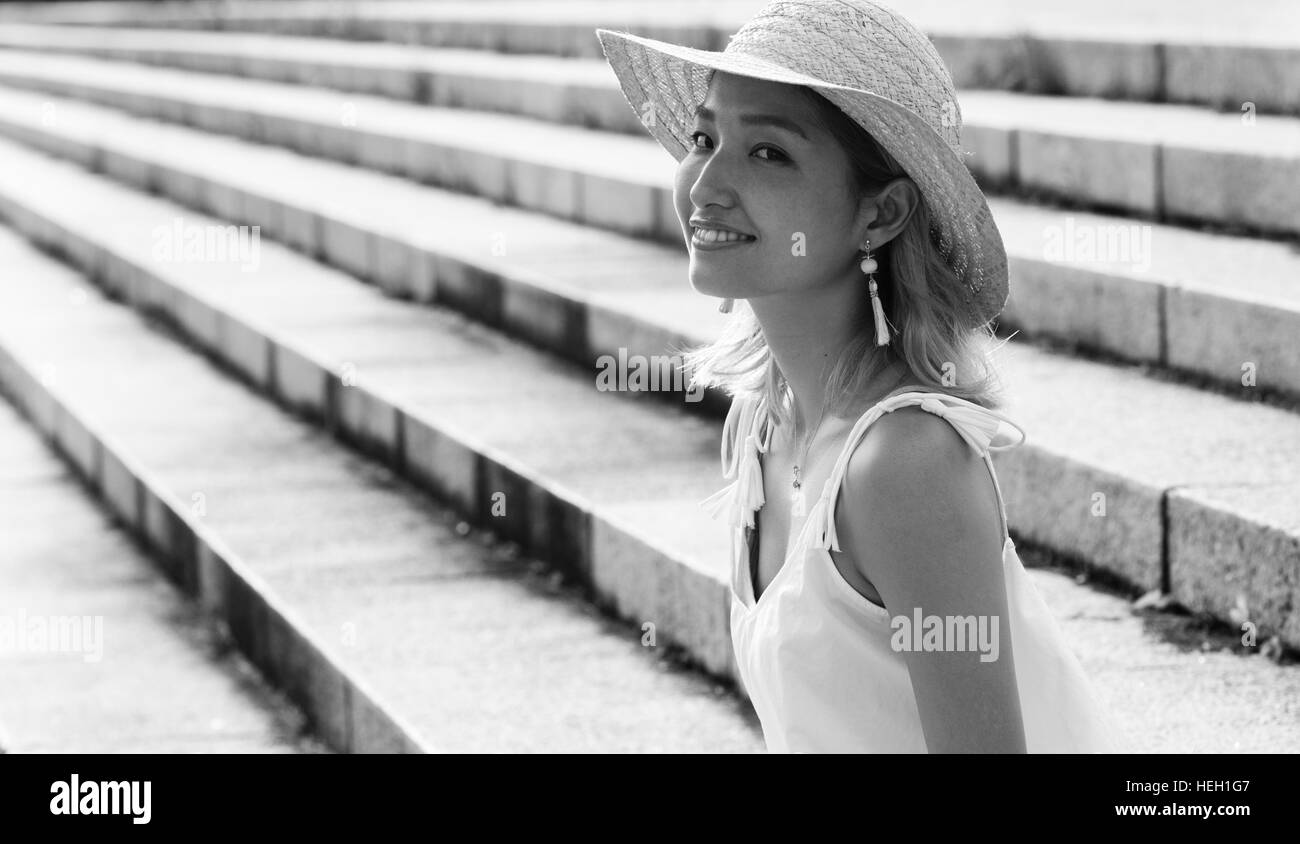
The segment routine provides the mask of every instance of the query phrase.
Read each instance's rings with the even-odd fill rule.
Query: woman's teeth
[[[741,235],[733,232],[708,229],[694,228],[696,238],[704,242],[726,242],[748,240],[755,239],[745,235]]]

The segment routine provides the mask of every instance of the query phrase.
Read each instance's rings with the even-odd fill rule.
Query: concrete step
[[[556,580],[536,578],[518,552],[463,535],[457,519],[387,470],[340,449],[327,435],[270,404],[130,310],[86,289],[82,279],[4,231],[0,243],[7,279],[0,293],[0,367],[5,388],[98,490],[107,508],[150,544],[178,585],[228,624],[235,640],[261,670],[302,705],[320,734],[338,751],[551,752],[746,752],[761,749],[761,736],[744,700],[697,672],[677,669],[653,630],[613,623]],[[303,314],[319,332],[339,329]],[[397,326],[370,324],[389,336]],[[443,381],[444,401],[455,388]]]
[[[1221,5],[1205,0],[1179,3],[1174,15],[1167,0],[1102,0],[1086,8],[1021,0],[998,3],[972,16],[959,0],[897,0],[892,5],[929,34],[960,87],[993,87],[1044,93],[1192,103],[1239,111],[1248,100],[1261,111],[1300,112],[1300,13],[1285,0],[1255,0],[1249,13],[1224,16]],[[430,46],[592,58],[601,57],[594,29],[615,28],[704,49],[723,50],[731,34],[764,5],[756,0],[722,0],[703,6],[690,0],[550,3],[456,2],[260,2],[197,4],[74,3],[0,9],[0,20],[69,23],[98,26],[205,29],[383,41]]]
[[[324,751],[318,741],[302,734],[303,715],[259,679],[255,669],[207,626],[197,606],[179,599],[128,534],[101,512],[78,478],[47,447],[6,401],[0,401],[0,690],[0,753],[291,753]],[[44,265],[30,274],[31,284],[55,278],[65,284],[74,274],[43,259],[13,263],[13,255],[32,251],[6,230],[0,237],[0,249],[5,252],[6,287],[35,264]]]
[[[634,354],[649,355],[709,340],[725,323],[713,307],[682,283],[688,268],[678,229],[673,246],[649,242],[389,176],[176,126],[147,122],[81,103],[0,89],[0,133],[84,163],[138,187],[249,226],[400,295],[447,304],[588,367],[596,357],[626,347]],[[1055,210],[997,198],[992,205],[1010,256],[1012,292],[1000,324],[1038,337],[1204,379],[1245,396],[1260,392],[1300,397],[1300,284],[1300,255],[1284,243],[1214,234],[1090,213]],[[505,193],[530,204],[606,225],[629,217],[630,205],[605,189],[612,183],[601,175],[574,180],[563,191],[517,166],[502,175]],[[678,226],[660,205],[659,230]],[[665,187],[657,199],[672,201]]]
[[[551,72],[539,59],[493,58],[498,68],[458,85],[448,80],[442,94],[423,95],[419,83],[411,91],[418,98],[521,112],[529,116],[435,107],[266,81],[15,50],[0,52],[0,83],[79,99],[393,172],[570,217],[576,213],[573,196],[535,199],[542,176],[584,182],[593,177],[642,201],[604,224],[638,235],[681,238],[675,224],[660,219],[670,198],[674,160],[640,129],[611,72],[590,62],[581,84],[570,67]],[[972,172],[988,187],[1171,222],[1193,222],[1287,236],[1300,236],[1300,118],[1264,115],[1217,114],[1200,108],[984,91],[963,93],[963,139]],[[637,134],[634,138],[561,125],[571,121]],[[374,72],[354,87],[369,89],[393,85]],[[515,196],[509,179],[528,180]],[[504,82],[513,76],[529,79],[520,85]]]
[[[615,85],[608,65],[603,59],[576,59],[542,55],[505,54],[471,49],[440,48],[242,33],[236,34],[151,30],[94,29],[0,24],[0,47],[121,61],[382,96],[440,106],[503,112],[632,134],[645,132]]]
[[[727,532],[706,518],[697,502],[722,485],[715,465],[718,427],[657,402],[615,401],[602,393],[591,369],[569,367],[438,309],[398,301],[267,242],[255,266],[165,260],[156,247],[179,220],[201,232],[214,221],[6,143],[0,146],[12,166],[0,174],[0,213],[33,240],[61,254],[137,307],[167,315],[201,347],[283,402],[339,428],[343,435],[544,558],[567,566],[625,618],[665,620],[660,629],[718,674],[732,672],[725,613]],[[1005,410],[1030,432],[1026,446],[997,456],[1017,536],[1116,575],[1139,588],[1163,588],[1189,607],[1228,620],[1246,603],[1260,626],[1289,643],[1300,642],[1295,586],[1300,415],[1150,378],[1143,371],[1079,360],[1013,343],[1004,347],[1000,363],[1011,391]],[[495,492],[518,504],[502,517],[489,516]]]

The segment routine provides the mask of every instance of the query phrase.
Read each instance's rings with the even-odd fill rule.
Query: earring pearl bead
[[[878,269],[878,265],[875,259],[871,258],[864,258],[860,264],[861,271],[865,274],[873,273]]]

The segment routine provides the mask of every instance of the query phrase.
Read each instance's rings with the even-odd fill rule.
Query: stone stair
[[[723,325],[711,302],[689,292],[680,231],[671,207],[672,159],[644,135],[604,62],[580,45],[598,26],[619,26],[623,7],[566,4],[531,22],[526,4],[512,4],[512,24],[464,4],[167,4],[147,21],[129,3],[5,11],[28,22],[0,26],[0,220],[70,264],[122,305],[100,304],[108,329],[61,353],[48,338],[62,317],[37,284],[15,285],[0,322],[3,383],[42,431],[77,426],[70,450],[115,509],[172,561],[174,579],[231,619],[232,633],[264,672],[290,694],[338,749],[754,749],[753,725],[683,679],[672,695],[654,692],[645,665],[625,668],[641,703],[609,698],[556,726],[556,707],[530,717],[504,684],[499,741],[446,724],[465,717],[504,675],[522,682],[518,660],[591,683],[594,670],[567,659],[606,646],[576,621],[555,622],[571,645],[541,656],[498,639],[527,638],[522,626],[426,632],[459,645],[432,653],[387,643],[359,656],[335,642],[342,602],[396,602],[411,607],[376,635],[425,630],[418,609],[497,606],[500,618],[514,601],[488,589],[445,595],[458,539],[418,509],[448,507],[555,568],[591,602],[632,624],[620,635],[634,645],[646,629],[717,678],[734,678],[726,616],[727,534],[697,502],[723,483],[716,466],[721,399],[667,390],[663,402],[592,389],[600,355],[664,355],[709,338]],[[1022,34],[935,35],[963,86],[1001,85],[962,93],[972,170],[993,193],[992,206],[1012,258],[1011,300],[999,327],[1019,333],[1002,351],[1009,414],[1030,433],[1026,446],[996,456],[1015,540],[1103,574],[1134,593],[1155,589],[1234,629],[1243,607],[1267,639],[1300,648],[1300,114],[1282,84],[1251,121],[1214,111],[1232,96],[1176,94],[1180,58],[1170,42],[1095,49],[1103,35],[1039,37],[1062,73],[1052,82],[992,71],[996,44]],[[203,425],[171,401],[162,364],[127,393],[96,380],[141,351],[125,305],[164,323],[191,348],[149,338],[147,360],[191,360],[198,351],[253,390],[213,386]],[[159,258],[157,244],[188,229],[256,225],[262,238],[254,267]],[[280,488],[256,494],[236,484],[315,428],[334,434],[381,469],[312,440],[312,449],[286,462]],[[649,36],[724,45],[728,23],[690,24],[670,3],[634,29]],[[334,478],[317,509],[273,525],[257,521],[316,469]],[[404,512],[405,531],[428,530],[390,566],[385,546],[355,544],[381,513]],[[1075,232],[1138,232],[1143,254],[1076,255]],[[46,358],[93,361],[64,396],[34,378]],[[213,483],[231,507],[223,522],[186,515],[183,502]],[[122,497],[123,483],[158,497],[154,525]],[[232,425],[235,418],[277,419],[289,440]],[[122,26],[114,29],[32,25],[38,16]],[[315,554],[352,548],[316,583]],[[1139,79],[1149,45],[1160,61],[1159,86]],[[1285,45],[1251,46],[1286,66],[1298,50]],[[494,669],[471,674],[467,653],[491,653]],[[373,498],[363,471],[395,474]],[[458,689],[441,709],[426,700],[444,686]]]

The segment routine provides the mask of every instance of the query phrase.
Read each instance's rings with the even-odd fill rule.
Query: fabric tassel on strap
[[[837,532],[833,514],[830,510],[832,490],[829,483],[810,513],[804,529],[814,531],[811,540],[812,547],[829,550],[840,551]]]
[[[721,455],[724,476],[735,480],[699,503],[716,519],[725,514],[731,527],[754,527],[754,512],[764,504],[763,482],[759,454],[767,452],[771,438],[770,428],[761,443],[758,438],[758,430],[765,418],[765,401],[734,400],[724,427]]]

